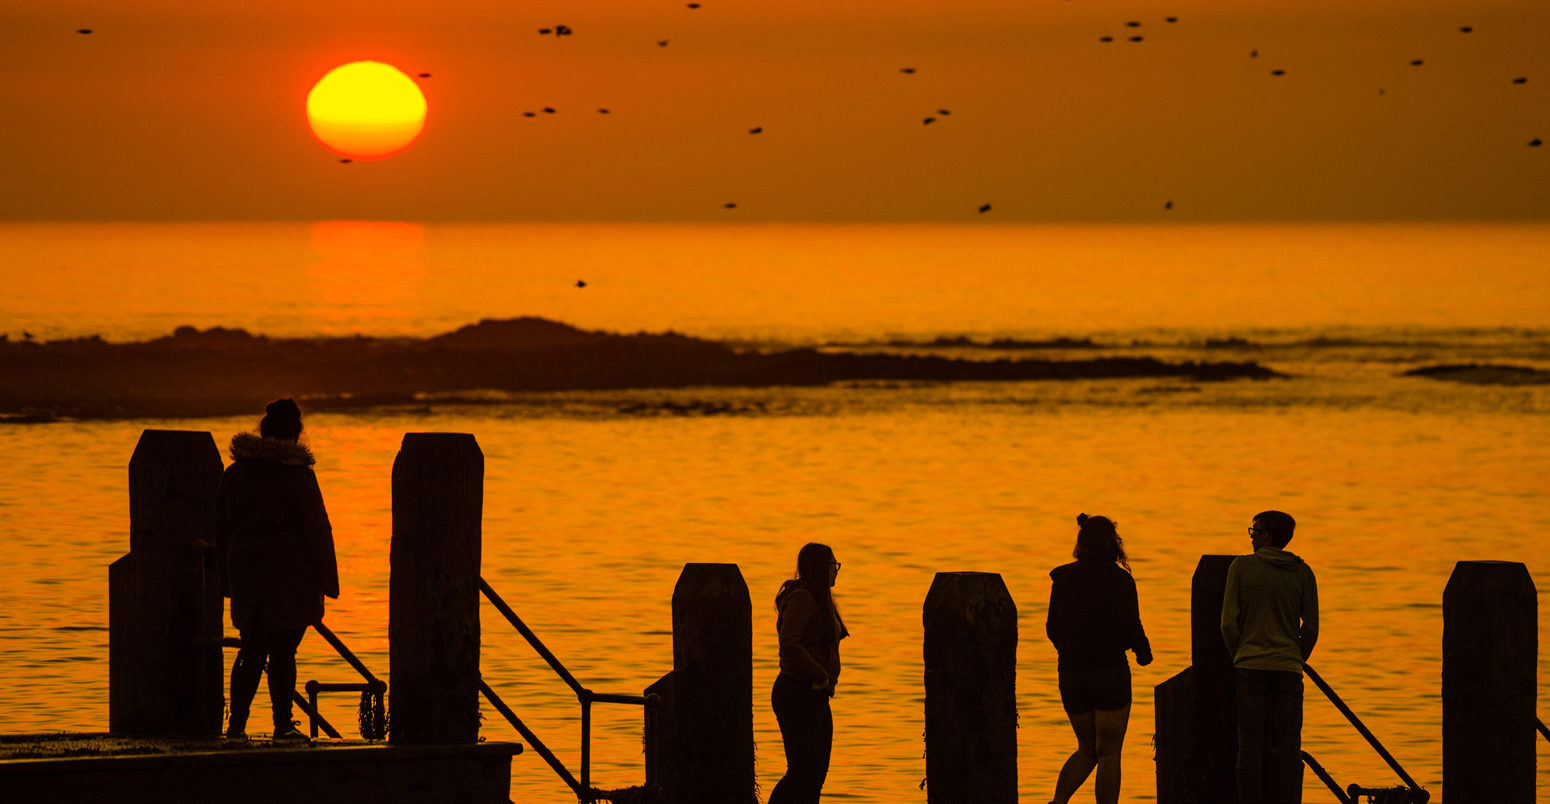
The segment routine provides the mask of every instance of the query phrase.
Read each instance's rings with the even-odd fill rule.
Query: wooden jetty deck
[[[128,738],[98,733],[0,736],[0,789],[7,804],[63,804],[103,802],[162,804],[171,801],[216,801],[241,804],[370,802],[504,804],[509,801],[511,758],[522,752],[521,744],[498,742],[443,746],[401,746],[361,741],[321,741],[309,744],[275,744],[262,739],[236,745],[217,737]]]

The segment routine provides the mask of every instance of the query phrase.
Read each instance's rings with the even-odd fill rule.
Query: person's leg
[[[1301,759],[1300,736],[1302,723],[1303,685],[1301,674],[1288,672],[1278,674],[1272,696],[1274,739],[1278,749],[1277,768],[1279,787],[1276,800],[1281,804],[1301,804],[1303,767]]]
[[[1236,774],[1239,804],[1264,804],[1262,765],[1264,749],[1264,732],[1268,715],[1269,705],[1263,681],[1257,670],[1235,670],[1238,743]]]
[[[804,804],[817,801],[817,792],[809,790],[808,770],[811,765],[812,746],[816,725],[807,693],[804,682],[794,679],[778,678],[772,691],[772,704],[782,736],[787,763],[787,772],[770,794],[767,804]]]
[[[1078,745],[1076,751],[1069,756],[1059,773],[1053,800],[1054,804],[1066,804],[1092,772],[1097,763],[1095,717],[1093,712],[1078,713],[1066,712],[1076,737]]]
[[[1097,767],[1095,791],[1098,804],[1118,804],[1121,778],[1121,754],[1131,708],[1127,705],[1123,709],[1107,711],[1099,710],[1094,713],[1094,723],[1096,735]]]
[[[292,726],[292,698],[295,690],[296,676],[295,656],[296,650],[306,630],[305,626],[298,629],[271,630],[267,636],[269,643],[268,688],[274,724],[276,732],[288,731]]]
[[[826,691],[817,692],[818,707],[815,712],[816,718],[812,762],[812,783],[813,801],[817,803],[826,779],[832,755],[833,733],[833,723],[831,703]]]
[[[226,733],[232,735],[245,733],[251,706],[264,671],[267,649],[263,628],[251,628],[239,631],[241,644],[232,667],[230,685],[230,716]]]

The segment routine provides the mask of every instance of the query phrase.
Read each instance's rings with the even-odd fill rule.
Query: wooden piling
[[[686,564],[675,587],[672,600],[674,669],[667,689],[654,688],[671,702],[663,722],[672,733],[658,748],[667,752],[660,764],[660,782],[673,804],[752,804],[756,803],[752,722],[752,614],[748,588],[736,564]]]
[[[473,435],[444,433],[408,433],[404,438],[392,470],[393,526],[390,553],[389,645],[390,653],[390,742],[408,745],[475,743],[478,738],[478,697],[480,639],[479,592],[484,457]]]
[[[1535,586],[1524,563],[1493,561],[1461,561],[1457,563],[1443,594],[1443,777],[1448,804],[1528,804],[1535,801],[1537,629],[1537,600]]]
[[[223,607],[216,560],[216,500],[224,464],[210,432],[144,430],[129,463],[130,519],[130,552],[109,566],[109,726],[117,735],[218,734],[221,729],[224,705],[223,662],[221,646]]]
[[[1015,605],[999,573],[945,572],[936,574],[923,606],[927,799],[930,804],[1017,804],[1017,789],[1015,672],[1016,668],[1017,616]]]
[[[1154,688],[1158,745],[1157,778],[1158,804],[1233,804],[1237,801],[1235,764],[1237,742],[1234,669],[1219,627],[1228,569],[1237,555],[1203,555],[1197,564],[1191,586],[1191,668]]]

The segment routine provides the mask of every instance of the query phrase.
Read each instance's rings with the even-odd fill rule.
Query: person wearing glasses
[[[1311,654],[1318,637],[1319,622],[1317,588],[1314,573],[1303,559],[1285,550],[1296,528],[1294,518],[1283,512],[1272,510],[1257,514],[1248,530],[1254,553],[1236,558],[1229,567],[1221,614],[1221,632],[1235,667],[1238,743],[1236,780],[1241,804],[1300,804],[1302,789],[1300,735],[1302,722],[1303,664]],[[1265,789],[1262,767],[1265,750],[1272,745],[1276,748],[1278,789]]]
[[[831,758],[833,725],[829,699],[833,696],[840,671],[839,642],[849,635],[831,596],[841,564],[828,546],[809,542],[798,553],[796,577],[783,583],[775,599],[779,640],[779,674],[773,686],[771,701],[782,735],[788,770],[769,795],[768,804],[815,804],[819,801]]]
[[[1066,804],[1096,768],[1095,794],[1098,804],[1113,804],[1120,799],[1121,753],[1132,702],[1130,666],[1125,651],[1134,651],[1139,666],[1152,663],[1151,647],[1140,620],[1137,589],[1116,525],[1109,517],[1078,515],[1079,528],[1072,556],[1077,560],[1051,570],[1052,585],[1046,632],[1058,653],[1058,679],[1062,703],[1077,739],[1078,748],[1065,762],[1057,779],[1053,804]]]

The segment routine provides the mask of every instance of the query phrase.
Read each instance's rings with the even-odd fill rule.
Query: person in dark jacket
[[[1096,767],[1096,799],[1099,804],[1113,804],[1119,800],[1121,752],[1132,700],[1130,671],[1126,650],[1133,650],[1140,667],[1152,663],[1151,649],[1140,620],[1137,590],[1115,523],[1106,517],[1078,515],[1079,530],[1073,556],[1078,560],[1051,570],[1052,586],[1046,630],[1059,655],[1058,666],[1060,697],[1078,741],[1078,749],[1068,758],[1058,776],[1053,804],[1065,804]]]
[[[772,690],[772,705],[782,734],[788,770],[770,794],[767,804],[814,804],[818,803],[831,759],[833,724],[829,700],[834,694],[840,670],[839,643],[849,634],[834,605],[831,590],[836,581],[840,565],[829,546],[811,542],[799,550],[796,577],[784,583],[776,597],[780,671]]]
[[[229,739],[245,739],[250,708],[267,661],[269,694],[274,726],[273,739],[280,741],[305,740],[291,718],[296,675],[295,652],[308,626],[322,621],[324,596],[338,598],[339,582],[331,527],[312,465],[316,462],[309,449],[299,441],[303,426],[297,403],[287,397],[268,404],[257,435],[239,432],[229,446],[232,463],[224,472],[218,494],[218,546],[223,594],[231,599],[231,618],[242,640],[231,674],[230,717],[226,734]]]

